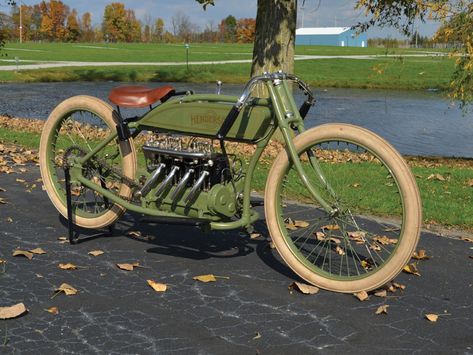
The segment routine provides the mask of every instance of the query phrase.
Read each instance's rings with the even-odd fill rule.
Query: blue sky
[[[147,13],[153,18],[160,17],[164,19],[167,28],[171,30],[170,25],[172,16],[180,11],[188,15],[192,22],[203,28],[211,22],[215,26],[225,17],[230,14],[238,18],[256,16],[256,6],[257,0],[215,0],[216,7],[209,6],[205,12],[195,0],[174,0],[170,1],[160,0],[120,0],[129,8],[134,9],[138,18],[143,20]],[[320,6],[316,9],[319,0],[306,0],[304,15],[304,27],[351,26],[364,18],[361,12],[353,9],[355,0],[320,0]],[[69,7],[78,9],[79,14],[88,11],[92,13],[94,24],[100,24],[104,7],[113,0],[63,0]],[[401,37],[395,30],[386,30],[377,29],[370,31],[369,36],[384,36]],[[434,24],[419,24],[419,32],[423,35],[432,35],[438,26]],[[40,0],[21,0],[26,4],[37,4]],[[299,9],[299,25],[302,19],[302,11]],[[299,6],[303,1],[299,0]]]

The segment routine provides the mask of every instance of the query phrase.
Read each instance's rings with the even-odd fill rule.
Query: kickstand
[[[72,199],[72,190],[71,185],[70,170],[67,165],[64,170],[65,178],[66,199],[67,205],[67,213],[68,229],[68,233],[69,241],[71,245],[75,244],[79,242],[79,232],[75,233],[75,225],[73,220]],[[114,224],[108,225],[108,233],[101,233],[104,235],[113,236],[114,232]],[[108,199],[104,198],[104,201],[107,207],[110,205]],[[105,183],[101,178],[101,183],[102,187],[106,189]]]

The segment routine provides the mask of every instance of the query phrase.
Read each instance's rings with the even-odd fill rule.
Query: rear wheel
[[[265,214],[272,239],[281,257],[300,277],[313,284],[329,290],[341,292],[352,292],[375,289],[392,280],[402,269],[409,260],[418,242],[421,220],[421,203],[416,183],[407,165],[397,151],[384,140],[368,130],[346,124],[328,124],[311,129],[298,136],[294,141],[305,171],[314,185],[333,209],[332,213],[327,213],[307,190],[284,152],[277,157],[268,177],[265,195]],[[317,161],[315,168],[308,158],[309,154],[315,156]]]
[[[53,204],[62,215],[67,218],[64,166],[66,160],[83,156],[92,150],[105,139],[116,132],[116,120],[113,116],[113,109],[107,104],[99,99],[87,96],[76,96],[64,101],[53,110],[43,129],[40,146],[40,168],[44,186]],[[121,142],[114,140],[82,167],[81,174],[97,184],[125,198],[130,198],[132,193],[130,187],[122,181],[121,175],[134,180],[136,169],[136,157],[132,139]],[[74,222],[81,227],[90,228],[101,228],[109,225],[116,221],[125,211],[121,206],[111,203],[94,191],[76,183],[72,189],[72,203]]]

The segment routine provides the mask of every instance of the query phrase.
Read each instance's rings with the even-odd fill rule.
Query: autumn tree
[[[219,29],[221,38],[221,40],[225,42],[230,43],[236,42],[236,37],[237,21],[235,17],[231,15],[230,15],[223,19],[219,25]]]
[[[255,39],[255,31],[256,23],[255,19],[249,18],[242,18],[244,19],[240,19],[237,21],[236,32],[236,38],[238,43],[253,43]]]
[[[398,29],[406,35],[412,34],[415,22],[430,19],[442,23],[441,27],[437,33],[435,38],[442,38],[445,42],[456,41],[460,45],[452,50],[451,56],[455,58],[456,68],[452,79],[450,97],[460,101],[462,108],[468,103],[473,102],[473,2],[469,0],[399,0],[394,2],[390,0],[358,0],[355,8],[364,9],[369,19],[365,22],[358,24],[358,29],[365,30],[373,26],[391,26]]]
[[[85,12],[82,16],[80,24],[81,34],[81,41],[86,42],[90,42],[94,41],[94,30],[92,26],[92,16],[90,12]]]
[[[136,18],[134,10],[130,9],[126,11],[126,29],[125,38],[127,42],[140,42],[141,40],[141,22]]]
[[[40,32],[44,37],[45,39],[53,41],[61,41],[65,39],[67,35],[66,20],[69,14],[69,8],[62,1],[58,0],[51,0],[48,2],[42,1],[40,4],[41,14],[42,12],[42,19]]]
[[[66,40],[73,42],[77,42],[79,39],[81,34],[80,32],[80,28],[77,11],[74,8],[69,15],[68,15],[66,23]]]
[[[164,21],[162,18],[158,18],[155,22],[153,30],[152,38],[153,36],[153,41],[158,42],[163,42],[164,34],[164,28],[165,26]]]
[[[0,16],[0,52],[4,46],[7,33],[5,24],[6,20],[6,17],[2,16]],[[13,5],[14,3],[14,1],[10,0],[8,0],[6,1],[7,5]],[[1,2],[1,0],[0,0],[0,4]],[[1,12],[0,15],[2,15]]]
[[[126,40],[127,30],[128,30],[127,19],[127,12],[123,3],[114,2],[110,4],[105,7],[102,25],[102,31],[105,39],[112,42],[121,42]]]
[[[196,27],[190,20],[189,16],[186,15],[180,11],[179,11],[172,17],[171,22],[174,36],[179,38],[184,41],[189,42],[193,33]]]

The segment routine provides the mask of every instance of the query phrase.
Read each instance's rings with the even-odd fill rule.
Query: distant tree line
[[[0,31],[3,38],[8,41],[18,41],[20,37],[20,12],[22,26],[21,35],[23,41],[78,42],[157,42],[166,43],[189,42],[209,42],[250,43],[254,41],[256,24],[255,19],[247,18],[238,19],[230,14],[217,25],[211,21],[202,29],[191,21],[190,17],[181,12],[175,13],[167,27],[162,18],[153,18],[147,14],[142,21],[137,19],[134,10],[126,8],[123,3],[115,2],[106,5],[100,25],[94,25],[91,13],[87,12],[80,14],[59,0],[42,1],[35,5],[14,4],[9,14],[0,12]]]

